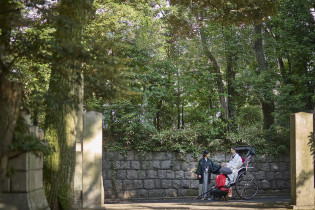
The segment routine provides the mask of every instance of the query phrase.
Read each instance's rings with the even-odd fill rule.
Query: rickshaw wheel
[[[242,198],[246,200],[247,200],[251,199],[255,197],[258,191],[258,186],[256,178],[254,174],[248,171],[243,171],[238,175],[237,180],[235,184],[235,187],[238,195]]]

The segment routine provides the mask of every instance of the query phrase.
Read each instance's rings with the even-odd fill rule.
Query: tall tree
[[[272,95],[273,95],[272,88],[274,87],[270,87],[265,90],[265,91],[261,97],[262,110],[263,114],[263,121],[264,121],[263,125],[264,129],[269,129],[274,123],[274,116],[273,114],[275,110],[275,107]],[[259,68],[259,69],[262,73],[266,73],[268,70],[268,63],[265,57],[265,55],[263,47],[262,34],[261,29],[262,31],[262,26],[263,25],[259,24],[254,26],[254,34],[255,36],[254,41],[254,45],[253,47],[255,52],[256,58]]]
[[[26,35],[25,26],[31,29],[33,21],[24,16],[28,13],[26,8],[29,6],[36,6],[40,1],[20,1],[4,0],[0,2],[0,202],[2,198],[2,181],[6,172],[7,164],[7,154],[14,135],[14,131],[21,106],[22,88],[21,81],[15,77],[20,73],[16,69],[16,63],[28,53],[35,49],[30,43],[19,44]]]
[[[82,67],[84,55],[85,55],[82,43],[82,38],[92,10],[93,0],[63,0],[57,5],[58,15],[56,26],[54,58],[52,65],[52,69],[47,103],[46,126],[46,136],[50,143],[55,148],[55,152],[50,156],[45,159],[45,167],[44,178],[47,196],[52,209],[69,209],[73,207],[74,203],[74,179],[75,157],[75,141],[82,141],[83,117],[83,76]]]

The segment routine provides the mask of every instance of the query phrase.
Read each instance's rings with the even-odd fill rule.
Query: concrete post
[[[84,127],[83,132],[83,156],[82,160],[83,178],[83,193],[82,191],[83,208],[94,208],[101,207],[104,203],[104,191],[102,183],[102,120],[102,114],[97,112],[92,111],[84,114],[84,119],[83,123]]]
[[[290,120],[290,153],[291,175],[291,202],[295,210],[296,209],[313,209],[315,204],[315,200],[314,198],[315,194],[314,185],[314,161],[312,153],[309,144],[313,130],[313,114],[309,113],[301,113],[292,114]]]

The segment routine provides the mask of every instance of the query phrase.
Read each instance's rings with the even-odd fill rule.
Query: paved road
[[[257,199],[247,201],[245,200],[240,200],[218,201],[205,201],[188,199],[168,200],[149,200],[123,201],[109,202],[105,203],[104,209],[121,209],[119,210],[126,209],[246,209],[292,209],[292,206],[290,204],[290,198],[263,198]]]

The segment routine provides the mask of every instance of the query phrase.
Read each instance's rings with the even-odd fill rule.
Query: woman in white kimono
[[[235,148],[231,148],[231,151],[232,155],[228,163],[221,164],[223,165],[221,166],[225,166],[231,169],[232,170],[232,174],[228,175],[229,179],[230,179],[230,183],[234,183],[236,180],[238,170],[242,165],[243,164],[242,159],[238,153],[237,153]]]

